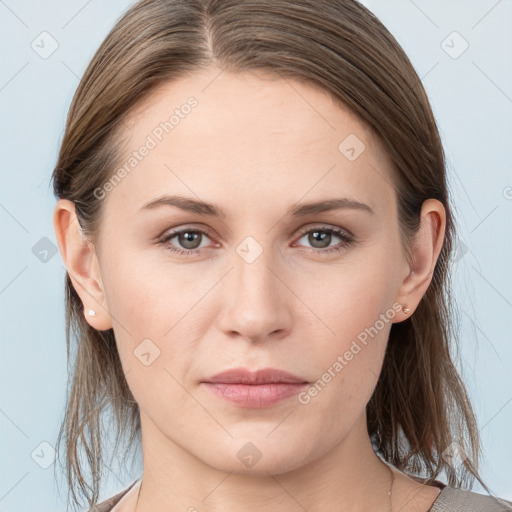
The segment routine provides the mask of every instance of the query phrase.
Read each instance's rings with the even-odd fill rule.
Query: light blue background
[[[60,497],[53,478],[53,464],[45,470],[33,460],[51,464],[51,449],[42,443],[54,445],[64,406],[66,375],[63,286],[65,273],[60,253],[48,254],[46,263],[37,258],[32,249],[46,237],[57,247],[52,222],[55,200],[48,184],[64,129],[66,112],[83,71],[104,37],[131,2],[127,0],[54,0],[43,2],[23,0],[0,0],[0,133],[1,157],[0,221],[3,248],[0,275],[1,346],[0,363],[0,460],[0,512],[65,511],[65,485],[59,484]],[[512,500],[512,274],[509,267],[512,261],[512,0],[447,1],[397,0],[383,2],[369,0],[364,2],[383,22],[403,46],[422,79],[433,106],[445,146],[449,173],[459,226],[459,257],[455,281],[461,316],[461,368],[477,414],[484,456],[481,474],[495,495]],[[109,472],[102,498],[115,494],[139,476],[140,467],[136,464],[131,473],[114,468]],[[33,40],[45,30],[58,42],[57,51],[44,60],[30,47]],[[441,43],[455,30],[469,43],[469,48],[455,60],[446,53]],[[457,52],[462,41],[448,42]],[[472,489],[482,493],[479,484]]]

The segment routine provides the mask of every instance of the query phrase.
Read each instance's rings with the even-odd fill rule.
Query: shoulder
[[[481,494],[466,490],[445,486],[440,493],[428,512],[508,512],[512,511],[512,503],[496,497]]]
[[[139,480],[136,481],[119,493],[113,496],[102,502],[97,504],[88,510],[88,512],[110,512],[113,508],[128,492],[134,485],[138,483]]]

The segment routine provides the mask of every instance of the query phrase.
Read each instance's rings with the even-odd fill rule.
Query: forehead
[[[153,121],[164,122],[175,112],[179,115],[180,111],[189,99],[194,97],[198,108],[194,107],[193,116],[189,116],[188,125],[196,131],[202,128],[206,133],[212,124],[217,127],[221,125],[224,132],[229,133],[228,122],[237,133],[245,122],[250,123],[246,128],[255,135],[261,132],[265,135],[271,133],[273,129],[284,130],[291,135],[301,134],[305,138],[319,136],[345,128],[351,128],[363,138],[369,139],[372,135],[367,126],[340,101],[336,100],[330,92],[312,81],[298,80],[258,70],[235,73],[211,67],[190,72],[178,79],[162,84],[152,91],[149,96],[134,107],[124,121],[125,128],[136,137],[148,131]]]
[[[187,75],[158,87],[127,116],[124,126],[123,166],[143,146],[149,147],[112,193],[139,205],[164,192],[195,194],[205,199],[211,192],[220,200],[219,194],[241,197],[240,204],[246,207],[252,200],[256,205],[263,199],[276,196],[276,189],[287,206],[306,194],[321,196],[338,189],[339,194],[353,196],[370,204],[375,211],[382,210],[394,195],[391,183],[391,165],[379,142],[361,120],[327,91],[315,84],[260,72],[233,73],[210,67]]]

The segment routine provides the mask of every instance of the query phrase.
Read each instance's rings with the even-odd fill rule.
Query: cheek
[[[116,329],[132,338],[134,343],[144,338],[161,339],[205,296],[216,280],[211,271],[200,273],[185,264],[179,264],[166,259],[164,249],[150,248],[145,251],[135,252],[128,257],[111,254],[110,261],[114,263],[105,270],[107,279],[105,284],[108,306]]]
[[[292,278],[293,290],[307,307],[303,316],[310,319],[311,325],[330,345],[335,344],[339,347],[343,347],[367,328],[373,326],[383,313],[394,314],[392,307],[397,289],[395,275],[394,257],[386,249],[374,246],[363,251],[356,251],[339,262],[299,273],[297,277]]]
[[[339,411],[344,411],[346,418],[358,415],[369,400],[378,380],[392,323],[397,311],[392,307],[396,290],[393,278],[393,258],[384,251],[367,252],[354,260],[345,260],[343,265],[334,266],[323,274],[297,280],[297,294],[309,308],[303,314],[309,318],[308,328],[315,342],[305,347],[304,360],[315,361],[318,381],[304,397],[303,404],[308,404],[320,414],[330,416],[333,422],[339,421]]]
[[[113,314],[116,318],[114,329],[117,346],[126,380],[131,391],[140,408],[153,418],[165,411],[171,415],[177,411],[182,411],[184,415],[197,413],[194,409],[194,402],[180,384],[187,385],[187,378],[198,355],[199,346],[195,342],[197,335],[190,330],[187,314],[196,300],[199,292],[181,285],[179,277],[163,271],[146,271],[139,266],[137,272],[133,272],[128,280],[123,273],[123,266],[119,265],[117,273],[113,277],[111,284],[117,287],[114,297]],[[179,422],[179,417],[173,417],[173,422]],[[181,287],[184,291],[177,291]]]
[[[306,407],[307,414],[324,420],[334,427],[333,432],[341,433],[361,415],[373,393],[380,374],[395,310],[389,307],[381,307],[382,298],[374,298],[365,302],[364,308],[348,299],[348,304],[336,304],[335,300],[325,302],[325,309],[321,310],[325,321],[334,332],[326,336],[318,336],[315,340],[303,353],[303,360],[314,362],[316,380],[299,398],[299,403]],[[343,297],[340,301],[350,298],[350,294]]]
[[[145,394],[151,389],[152,394],[157,393],[159,388],[165,388],[167,383],[173,383],[171,373],[181,382],[195,356],[197,333],[193,331],[197,323],[190,320],[196,319],[194,307],[206,293],[211,284],[191,281],[179,265],[163,265],[142,256],[116,257],[113,253],[111,261],[115,261],[115,265],[105,271],[106,280],[104,280],[108,306],[112,319],[116,342],[125,374],[134,394],[139,392]]]

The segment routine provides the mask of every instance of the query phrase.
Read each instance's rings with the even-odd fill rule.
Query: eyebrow
[[[174,206],[188,212],[225,219],[227,218],[226,212],[219,207],[213,204],[183,196],[176,195],[170,196],[166,195],[157,198],[143,205],[140,210],[150,210],[158,208],[162,206]],[[350,209],[364,211],[372,214],[376,213],[366,204],[346,197],[344,198],[335,198],[300,204],[298,203],[294,205],[286,211],[286,216],[300,217],[341,209]]]

